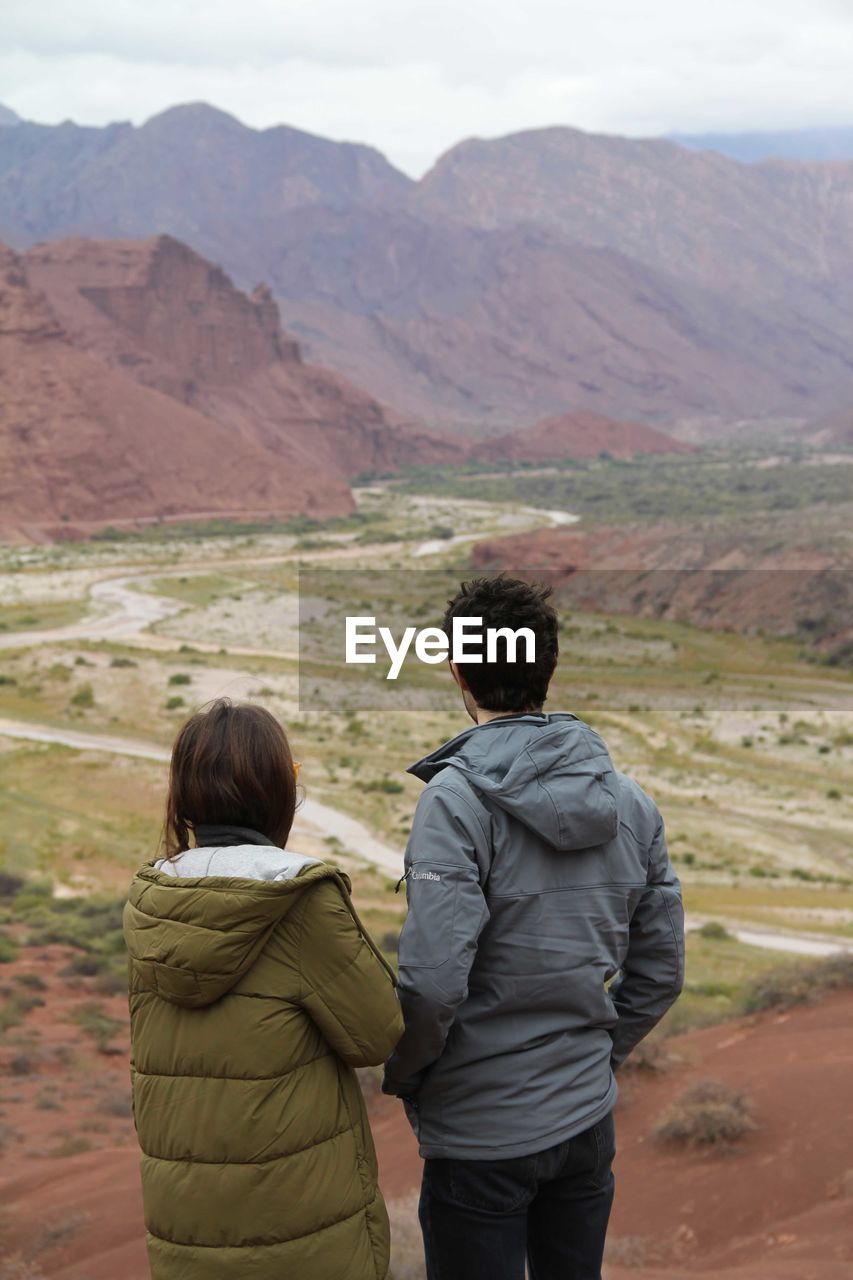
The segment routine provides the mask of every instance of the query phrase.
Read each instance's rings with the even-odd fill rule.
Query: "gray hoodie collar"
[[[581,723],[576,716],[569,713],[519,713],[515,715],[500,716],[481,725],[477,724],[467,728],[421,759],[409,766],[407,771],[426,783],[441,770],[451,764],[460,753],[464,745],[476,735],[518,724],[543,726],[556,721],[573,721]]]
[[[568,712],[501,717],[468,729],[408,769],[426,783],[448,768],[464,776],[485,802],[505,810],[556,849],[566,851],[598,846],[614,838],[618,826],[615,771],[604,741],[590,726]]]

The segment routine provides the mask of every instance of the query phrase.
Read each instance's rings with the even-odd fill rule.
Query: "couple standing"
[[[500,577],[463,584],[444,617],[482,617],[484,627],[530,627],[536,638],[535,662],[466,664],[453,672],[474,725],[411,768],[424,783],[404,863],[409,912],[400,940],[399,984],[356,916],[345,876],[322,862],[285,850],[296,805],[296,771],[284,733],[268,712],[221,702],[193,717],[178,735],[173,754],[167,815],[167,856],[136,874],[124,917],[130,967],[134,1113],[142,1151],[142,1180],[152,1277],[161,1280],[386,1280],[390,1235],[365,1108],[353,1068],[386,1062],[383,1090],[402,1098],[425,1160],[420,1210],[429,1280],[522,1280],[527,1264],[532,1280],[599,1280],[613,1187],[615,1070],[676,999],[683,978],[683,927],[679,885],[668,859],[660,813],[640,787],[615,770],[602,739],[578,718],[542,711],[557,658],[557,619],[545,589]]]

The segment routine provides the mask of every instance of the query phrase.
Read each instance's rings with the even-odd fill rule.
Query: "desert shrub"
[[[68,1242],[89,1220],[89,1215],[84,1212],[77,1212],[52,1222],[47,1222],[42,1226],[41,1231],[33,1249],[36,1254],[53,1249]]]
[[[20,1025],[28,1013],[35,1007],[43,1006],[45,1002],[40,996],[19,991],[14,993],[0,1005],[0,1034],[15,1026]],[[7,996],[9,989],[5,988],[3,994]]]
[[[40,1110],[62,1110],[62,1105],[54,1093],[44,1092],[37,1096],[35,1104],[36,1108]]]
[[[112,668],[118,668],[122,669],[127,668],[134,668],[138,666],[138,663],[132,658],[121,656],[116,656],[111,659],[109,666]]]
[[[11,935],[5,932],[0,932],[0,963],[8,963],[17,959],[19,954],[19,948],[17,943]]]
[[[82,952],[75,955],[59,972],[59,977],[94,977],[109,967],[109,960],[106,956],[93,952]]]
[[[665,1049],[663,1044],[657,1039],[646,1039],[639,1044],[620,1067],[619,1072],[620,1077],[626,1074],[658,1074],[667,1070],[671,1064],[672,1059]]]
[[[48,1152],[49,1156],[55,1158],[64,1158],[84,1153],[92,1150],[92,1145],[88,1138],[81,1135],[65,1137],[55,1148]]]
[[[7,1067],[8,1073],[14,1076],[21,1077],[25,1077],[33,1075],[37,1073],[37,1064],[35,1059],[32,1054],[22,1050],[14,1055],[8,1060]]]
[[[93,989],[99,994],[104,996],[125,995],[128,987],[128,980],[126,971],[123,965],[121,971],[117,972],[113,970],[99,973],[92,985]]]
[[[774,1008],[786,1009],[802,1003],[807,1003],[831,990],[853,987],[853,954],[847,952],[808,964],[791,965],[772,970],[758,978],[748,987],[743,1000],[744,1012],[752,1013]]]
[[[16,678],[2,673],[0,673],[0,686],[16,686],[18,682]]]
[[[167,683],[171,686],[185,686],[190,684],[192,679],[190,675],[186,673],[175,673],[170,675]]]
[[[24,903],[28,905],[37,900],[42,902],[53,899],[53,884],[48,878],[36,881],[30,880],[24,882],[17,896],[17,907]]]
[[[70,946],[86,952],[99,952],[117,956],[123,952],[122,917],[123,903],[101,898],[81,899],[44,899],[37,897],[30,899],[29,890],[18,898],[17,906],[26,908],[20,915],[34,928],[29,940],[36,945],[59,944]]]
[[[27,1009],[19,995],[14,995],[10,998],[5,1000],[0,1005],[0,1035],[8,1030],[22,1022]]]
[[[404,792],[404,787],[402,783],[387,776],[380,779],[371,781],[363,784],[363,792],[379,792],[389,794],[398,794]]]
[[[22,877],[13,874],[4,870],[0,870],[0,898],[13,898],[21,891],[25,883]]]
[[[44,1273],[36,1264],[19,1253],[0,1257],[0,1280],[45,1280]]]
[[[722,941],[731,939],[731,935],[724,925],[717,921],[712,920],[704,923],[698,931],[698,934],[705,939],[718,940]]]
[[[37,991],[41,991],[46,990],[47,985],[39,974],[30,972],[16,974],[15,979],[16,983],[30,990]]]
[[[79,1026],[82,1031],[93,1039],[98,1053],[109,1055],[121,1052],[110,1043],[123,1028],[122,1023],[109,1015],[103,1007],[93,1002],[88,1002],[74,1010],[71,1015],[71,1020]]]
[[[166,700],[165,707],[166,710],[175,710],[185,706],[185,699],[179,695],[173,695]]]
[[[653,1129],[653,1137],[661,1142],[698,1147],[728,1148],[756,1128],[750,1103],[745,1096],[721,1082],[709,1079],[697,1082],[684,1091],[670,1106]]]
[[[88,709],[93,707],[95,702],[94,692],[91,684],[84,684],[73,694],[70,700],[71,705],[79,708]]]
[[[112,1090],[97,1101],[96,1110],[100,1113],[105,1115],[123,1118],[131,1117],[132,1111],[131,1097],[129,1090]]]

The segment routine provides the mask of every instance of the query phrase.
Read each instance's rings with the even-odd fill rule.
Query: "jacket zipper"
[[[402,884],[409,878],[411,871],[411,867],[405,871],[403,875],[398,881],[395,887],[395,893],[399,893]]]

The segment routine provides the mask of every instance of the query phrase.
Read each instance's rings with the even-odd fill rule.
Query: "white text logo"
[[[524,640],[524,656],[520,661],[535,663],[535,633],[529,628],[490,627],[485,629],[485,660],[483,656],[484,619],[475,617],[458,617],[453,619],[450,639],[439,627],[418,628],[406,626],[398,643],[389,627],[376,627],[376,618],[372,616],[346,616],[345,660],[347,664],[375,664],[378,658],[373,650],[381,642],[391,662],[385,679],[396,680],[413,642],[415,656],[423,663],[435,665],[450,659],[459,663],[493,663],[498,661],[498,642],[503,641],[503,659],[510,663],[517,662],[519,638]]]

